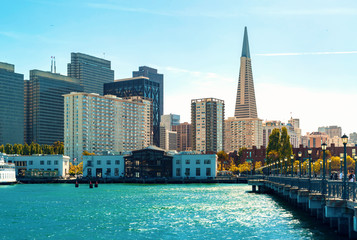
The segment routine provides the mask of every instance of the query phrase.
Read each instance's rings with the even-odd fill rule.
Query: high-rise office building
[[[248,39],[247,28],[245,27],[243,42],[242,54],[240,60],[240,69],[235,108],[234,118],[229,118],[225,122],[225,151],[237,151],[243,147],[250,148],[254,146],[260,147],[263,143],[262,132],[262,120],[258,118],[256,104],[253,78],[249,45]]]
[[[24,82],[24,78],[23,74],[15,73],[14,69],[14,65],[0,62],[0,115],[1,113],[0,122],[0,145],[9,143],[10,144],[22,144],[24,140]]]
[[[158,82],[160,85],[159,103],[160,107],[159,106],[160,111],[160,115],[163,115],[164,113],[164,78],[163,74],[159,74],[156,69],[145,66],[140,66],[138,71],[133,71],[132,76],[133,77],[138,77],[142,76],[147,77],[152,81]]]
[[[234,116],[237,118],[258,118],[255,96],[253,77],[252,70],[251,61],[247,31],[247,27],[245,27],[243,42],[242,55],[241,54],[240,65],[239,82],[238,84],[236,101],[235,112]]]
[[[183,122],[185,123],[180,123],[182,124],[172,126],[172,130],[177,132],[177,151],[181,152],[182,151],[191,151],[192,149],[192,135],[191,124],[187,123],[189,122]]]
[[[177,148],[177,132],[169,130],[167,130],[165,126],[162,123],[160,126],[160,148],[161,148],[167,151],[172,150],[176,150]]]
[[[318,132],[322,133],[326,133],[330,138],[332,138],[336,136],[337,137],[341,137],[342,135],[342,128],[338,126],[328,126],[324,127],[320,127],[318,128]]]
[[[73,158],[80,158],[85,150],[92,153],[101,153],[104,151],[122,152],[142,149],[151,145],[152,137],[152,108],[151,101],[143,99],[139,97],[132,97],[124,99],[112,95],[100,96],[99,94],[79,93],[72,92],[72,93],[64,95],[65,113],[64,124],[64,131],[65,137],[64,142],[65,154]]]
[[[201,99],[195,99],[191,100],[191,113],[192,135],[193,139],[192,146],[193,150],[205,152],[218,152],[224,149],[224,145],[224,101],[214,98],[205,98]]]
[[[67,72],[68,76],[79,79],[81,86],[83,87],[83,91],[89,93],[97,93],[103,95],[103,83],[114,82],[114,72],[111,68],[111,62],[107,60],[88,55],[81,53],[71,53],[71,63],[68,64],[67,68]]]
[[[153,144],[159,147],[160,145],[160,121],[161,117],[160,112],[160,84],[156,81],[154,81],[146,77],[136,77],[130,78],[116,80],[113,82],[104,84],[104,95],[114,95],[118,97],[125,97],[138,96],[150,99],[152,102],[153,115],[152,113],[153,121],[152,119],[153,125]]]
[[[173,126],[179,125],[180,123],[180,115],[169,113],[171,114],[163,115],[161,117],[161,125],[165,126],[166,130],[167,130],[171,131]]]
[[[33,142],[40,144],[48,144],[50,145],[57,141],[64,141],[64,100],[63,95],[72,92],[82,92],[83,90],[78,79],[69,77],[54,73],[37,70],[30,70],[30,80],[25,82],[25,93],[26,97],[25,102],[25,126],[27,127],[26,131],[25,142],[29,144]]]

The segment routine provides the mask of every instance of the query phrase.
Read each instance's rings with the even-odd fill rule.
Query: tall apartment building
[[[321,144],[323,143],[327,143],[329,136],[325,133],[317,132],[313,132],[311,133],[307,133],[308,142],[307,146],[311,148],[321,148]]]
[[[167,151],[172,150],[176,150],[177,148],[177,132],[169,130],[167,130],[165,126],[162,123],[160,126],[160,148],[161,148]]]
[[[176,132],[177,132],[177,151],[181,152],[182,151],[191,151],[192,149],[192,135],[191,124],[187,123],[189,122],[183,122],[185,123],[180,123],[182,124],[172,126],[172,130]]]
[[[65,154],[73,158],[81,157],[83,151],[98,153],[105,151],[123,152],[141,149],[151,145],[152,139],[152,108],[151,101],[138,97],[132,97],[124,99],[112,95],[100,96],[99,94],[79,93],[74,92],[64,95],[65,110],[64,123],[65,121],[64,132],[65,136],[64,143]]]
[[[29,144],[33,142],[40,144],[48,144],[50,145],[57,141],[64,141],[63,128],[64,130],[64,102],[63,95],[72,92],[82,92],[83,90],[78,79],[69,77],[54,73],[37,70],[30,70],[30,80],[25,82],[25,123],[26,129],[25,142]]]
[[[218,152],[224,149],[224,101],[214,98],[203,98],[201,99],[195,99],[191,100],[191,113],[192,135],[193,139],[192,144],[193,151],[194,150],[205,152]]]
[[[241,118],[229,117],[225,122],[225,140],[224,149],[226,152],[239,151],[240,148],[245,147],[250,149],[254,146],[259,147],[263,145],[262,124],[262,120],[257,118]]]
[[[132,76],[133,78],[137,77],[141,77],[141,76],[149,78],[152,81],[158,82],[160,87],[159,94],[159,105],[160,115],[163,115],[164,113],[164,78],[163,74],[159,74],[156,69],[145,66],[140,66],[138,71],[133,71]]]
[[[153,121],[152,119],[153,125],[153,144],[160,147],[160,121],[161,117],[160,106],[160,91],[161,87],[159,83],[150,79],[146,77],[135,77],[133,78],[129,78],[116,80],[112,83],[108,83],[104,84],[104,94],[114,95],[118,97],[125,97],[138,96],[146,98],[152,100]]]
[[[355,132],[351,133],[350,132],[349,138],[349,142],[354,145],[357,144],[357,133]]]
[[[318,132],[322,133],[326,133],[330,138],[336,137],[334,136],[341,137],[342,135],[342,128],[338,126],[327,126],[325,127],[320,127],[318,128]]]
[[[9,143],[12,144],[22,144],[24,140],[24,82],[24,78],[23,74],[15,73],[14,69],[14,65],[0,62],[0,111],[1,115],[0,120],[0,145]]]
[[[67,66],[67,76],[79,79],[80,83],[83,88],[83,91],[89,93],[97,93],[103,95],[103,83],[114,82],[114,72],[111,68],[111,62],[107,60],[88,55],[81,53],[71,53],[71,62]]]

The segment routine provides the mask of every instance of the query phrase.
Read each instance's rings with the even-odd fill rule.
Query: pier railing
[[[301,178],[295,177],[273,176],[265,177],[265,179],[269,181],[286,185],[295,186],[300,189],[304,189],[308,190],[312,192],[320,193],[326,195],[326,197],[335,198],[343,198],[343,193],[344,185],[343,181],[339,180],[324,180],[317,178]],[[348,182],[344,184],[346,188],[347,199],[357,201],[357,182]],[[254,179],[262,179],[262,177],[260,176]]]

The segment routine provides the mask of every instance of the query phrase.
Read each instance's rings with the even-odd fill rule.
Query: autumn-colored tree
[[[248,162],[244,162],[244,163],[238,165],[239,172],[242,173],[248,172],[251,171],[251,166]]]
[[[74,164],[70,163],[69,172],[70,175],[75,176],[73,175],[83,174],[83,162],[81,162],[77,165],[72,165]]]
[[[5,149],[3,144],[1,145],[0,146],[0,151],[1,153],[5,153]]]
[[[340,165],[341,167],[340,163],[341,165],[340,161],[340,157],[336,156],[332,156],[331,159],[331,170],[334,171],[340,171]]]
[[[256,161],[254,167],[254,168],[256,172],[261,174],[262,173],[262,169],[260,169],[262,166],[262,162],[260,161]]]
[[[230,162],[229,170],[228,168],[228,170],[234,173],[237,173],[239,170],[237,166],[235,164],[233,160]]]
[[[226,169],[226,168],[228,169],[230,165],[228,160],[229,160],[228,154],[223,151],[219,151],[217,154],[219,168],[221,171]]]
[[[26,142],[23,146],[23,155],[30,155],[30,147]]]
[[[81,154],[85,156],[95,155],[95,153],[91,153],[86,150]]]
[[[6,144],[5,147],[5,153],[8,154],[13,154],[13,146],[10,144]]]

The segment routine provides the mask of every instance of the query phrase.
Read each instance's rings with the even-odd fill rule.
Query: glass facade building
[[[68,76],[79,79],[80,83],[83,88],[83,91],[89,93],[97,93],[103,95],[103,83],[114,82],[114,72],[111,68],[111,62],[107,60],[95,57],[81,53],[71,53],[71,63],[68,64],[67,68]]]
[[[25,85],[25,95],[28,97],[25,100],[25,126],[27,127],[26,131],[25,142],[29,144],[33,142],[40,144],[52,144],[57,141],[64,142],[64,99],[63,95],[72,92],[79,92],[83,91],[83,87],[80,84],[78,79],[73,78],[54,73],[37,70],[30,70],[30,80]]]
[[[113,82],[104,84],[104,95],[113,95],[119,97],[127,97],[138,96],[146,98],[152,100],[152,115],[153,121],[152,119],[153,127],[153,144],[160,147],[160,117],[161,119],[160,110],[160,84],[157,82],[150,79],[146,77],[134,77],[136,78],[131,78],[116,80]]]
[[[0,62],[0,110],[1,114],[0,121],[0,145],[9,143],[12,144],[22,144],[24,139],[23,140],[24,132],[24,86],[23,84],[24,80],[24,76],[20,74],[14,72],[14,65]]]
[[[140,66],[139,69],[139,71],[133,71],[133,77],[138,77],[142,76],[147,77],[151,80],[156,82],[160,84],[160,99],[159,103],[160,107],[159,106],[160,114],[161,115],[165,114],[164,113],[164,78],[163,74],[159,74],[156,69],[145,66]]]

